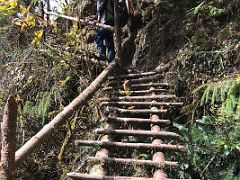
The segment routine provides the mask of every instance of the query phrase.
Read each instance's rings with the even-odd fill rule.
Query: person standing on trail
[[[98,28],[96,34],[95,41],[97,45],[97,48],[99,53],[100,59],[105,59],[106,57],[109,61],[110,60],[114,59],[115,55],[115,51],[113,37],[113,32],[110,31],[102,28]],[[114,1],[112,0],[96,0],[97,2],[97,14],[98,22],[104,24],[112,26],[114,26]],[[119,21],[121,25],[119,26],[124,26],[126,23],[131,24],[131,21],[129,21],[130,17],[130,15],[133,15],[133,11],[132,4],[129,0],[122,0],[120,4],[124,4],[123,8],[120,5],[120,14]],[[107,51],[107,57],[106,54],[106,49]]]
[[[114,59],[115,55],[115,51],[113,37],[113,32],[110,31],[102,28],[98,28],[96,34],[95,41],[97,45],[97,48],[99,53],[100,59],[105,59],[106,57],[106,50],[108,51],[107,55],[107,59],[110,60]],[[114,26],[114,5],[113,0],[97,0],[97,16],[98,22],[104,24],[112,26]]]

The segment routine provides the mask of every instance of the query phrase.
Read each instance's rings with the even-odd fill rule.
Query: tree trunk
[[[16,141],[16,131],[17,111],[17,105],[15,100],[13,96],[9,96],[5,108],[4,107],[3,121],[1,125],[2,142],[1,159],[1,175],[0,173],[1,180],[11,180],[15,179],[15,161]]]

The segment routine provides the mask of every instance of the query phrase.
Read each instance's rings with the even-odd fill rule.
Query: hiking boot
[[[115,57],[115,51],[114,50],[110,50],[107,55],[107,59],[110,61],[112,61]]]
[[[99,57],[100,60],[106,60],[106,55],[104,54],[100,54]]]

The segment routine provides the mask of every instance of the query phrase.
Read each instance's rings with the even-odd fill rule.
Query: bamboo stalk
[[[133,143],[115,142],[107,142],[101,141],[83,140],[76,140],[75,143],[76,145],[93,146],[97,146],[109,148],[122,148],[139,149],[153,150],[168,151],[178,151],[182,153],[184,153],[186,152],[186,148],[184,146],[178,145],[174,145],[164,144],[158,145],[142,143]]]
[[[100,121],[115,122],[130,123],[148,123],[155,124],[168,125],[172,122],[169,120],[160,119],[158,120],[147,119],[137,118],[132,118],[116,117],[112,117],[111,116],[107,117],[102,118],[102,120]]]
[[[111,76],[107,79],[111,80],[115,80],[114,79],[118,80],[119,79],[123,79],[136,78],[145,76],[154,75],[157,73],[155,72],[146,72],[144,73],[130,74],[117,76],[112,77],[114,76]]]
[[[2,146],[1,153],[1,164],[0,173],[1,180],[11,180],[15,179],[15,161],[16,141],[16,133],[17,113],[17,104],[13,96],[9,96],[9,97],[5,106],[4,111],[3,117],[3,121],[1,125]]]
[[[91,20],[83,19],[82,19],[74,17],[63,15],[53,12],[45,12],[46,14],[55,16],[70,20],[72,21],[79,22],[85,25],[91,25],[91,26],[103,28],[113,32],[115,31],[114,27],[112,27],[112,26],[100,23],[95,20],[89,21]]]
[[[181,102],[136,102],[132,101],[134,102],[128,101],[129,102],[123,101],[119,102],[115,101],[104,101],[100,103],[100,106],[108,106],[119,105],[134,106],[162,106],[166,107],[167,105],[167,107],[172,106],[181,106],[184,104]]]
[[[136,130],[130,129],[132,130],[120,129],[114,129],[116,130],[108,129],[96,129],[95,132],[101,134],[121,135],[128,136],[144,136],[153,137],[170,138],[181,139],[182,137],[178,134],[177,133],[164,131],[156,132],[144,130]]]
[[[99,101],[103,102],[104,101],[123,101],[130,100],[128,101],[133,100],[151,100],[166,99],[172,99],[177,97],[174,95],[156,95],[154,96],[133,96],[117,97],[103,98],[99,98]]]
[[[124,109],[112,107],[107,107],[106,110],[107,113],[114,112],[116,112],[122,114],[127,114],[125,113],[130,114],[153,114],[151,113],[158,114],[165,113],[169,110],[165,109],[154,110],[148,109],[134,109],[128,110],[130,109]]]
[[[114,163],[118,163],[126,165],[138,165],[149,166],[159,168],[176,168],[178,164],[177,162],[168,161],[160,162],[155,162],[151,160],[138,160],[134,159],[120,158],[102,158],[92,157],[88,157],[88,160],[94,162],[105,162]]]
[[[105,81],[107,77],[117,64],[116,59],[109,64],[109,65],[84,91],[67,106],[48,124],[43,127],[39,132],[28,141],[18,150],[17,151],[15,155],[15,161],[18,163],[23,160],[39,146],[45,140],[61,125],[65,122],[63,121],[71,117],[75,110],[79,109],[82,105],[90,99],[99,88],[104,81]]]

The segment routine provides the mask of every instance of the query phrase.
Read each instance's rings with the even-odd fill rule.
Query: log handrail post
[[[121,62],[120,63],[121,54],[121,48],[122,50],[121,41],[121,31],[119,21],[119,4],[118,0],[114,0],[114,26],[115,30],[116,42],[116,56],[119,61],[120,64]]]
[[[16,141],[16,133],[17,113],[17,104],[13,96],[9,96],[9,97],[5,106],[4,111],[3,117],[3,121],[1,124],[2,147],[1,152],[1,168],[0,174],[1,180],[11,180],[15,179],[15,161]]]

